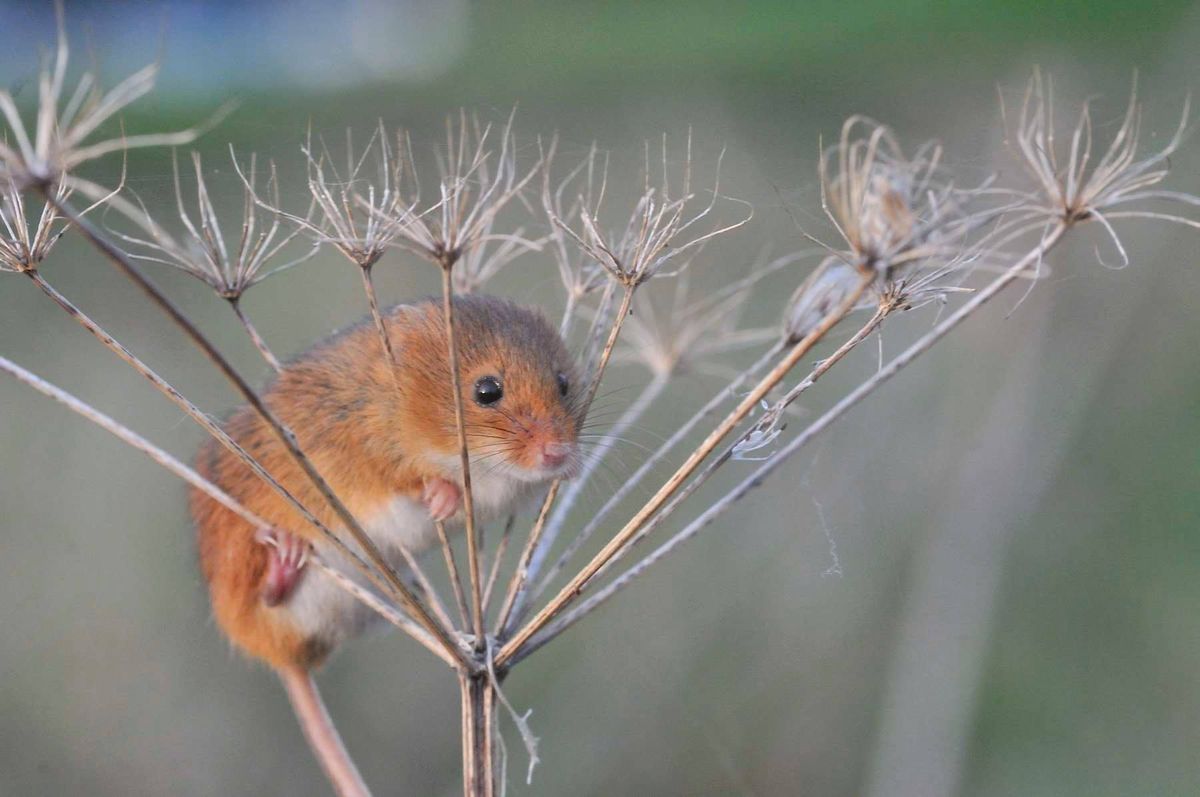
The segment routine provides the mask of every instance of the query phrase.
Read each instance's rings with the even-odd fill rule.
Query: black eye
[[[569,389],[569,381],[567,376],[560,372],[557,376],[557,380],[560,396],[566,397]]]
[[[490,405],[500,400],[503,396],[503,389],[498,378],[491,376],[486,376],[481,378],[475,383],[474,392],[474,400],[481,405]]]

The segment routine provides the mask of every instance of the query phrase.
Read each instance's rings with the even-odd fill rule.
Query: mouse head
[[[489,296],[467,295],[454,298],[454,307],[459,356],[460,385],[473,474],[493,474],[534,483],[572,475],[579,466],[578,440],[583,389],[575,365],[557,331],[537,312],[508,301]],[[414,428],[432,450],[456,463],[458,446],[441,301],[430,301],[410,308],[418,317],[416,326],[422,333],[403,342],[402,391],[406,405],[416,396],[434,403],[436,411],[413,412],[419,408],[409,406],[411,417],[424,416],[427,420]]]

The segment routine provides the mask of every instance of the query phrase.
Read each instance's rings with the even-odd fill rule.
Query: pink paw
[[[426,480],[421,498],[434,521],[445,521],[455,514],[461,506],[461,492],[459,487],[453,482],[440,478],[433,478]]]
[[[303,538],[276,527],[269,532],[259,532],[256,536],[257,541],[270,547],[267,568],[262,590],[262,600],[268,606],[276,606],[288,598],[302,578],[309,551],[309,543]]]

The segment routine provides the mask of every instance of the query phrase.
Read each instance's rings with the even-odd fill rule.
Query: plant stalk
[[[276,373],[282,371],[282,365],[242,308],[240,302],[240,297],[228,299],[234,312],[250,337],[252,342],[264,359]]]
[[[852,310],[874,279],[874,274],[864,274],[856,288],[815,328],[789,351],[688,458],[649,501],[626,524],[533,618],[506,642],[496,657],[496,666],[503,666],[521,646],[572,602],[603,566],[623,549],[642,527],[667,501],[729,432],[741,422],[758,404],[825,335]]]
[[[633,567],[548,626],[506,662],[510,667],[573,625],[684,542],[712,523],[751,491],[758,487],[786,461],[831,425],[924,353],[1020,276],[1028,268],[1042,259],[1072,225],[1063,220],[1046,233],[1038,245],[956,310],[840,400],[723,496],[714,502],[701,514]]]
[[[47,188],[42,188],[43,197],[121,272],[137,285],[202,351],[268,425],[296,463],[332,509],[364,552],[367,558],[382,575],[388,592],[457,659],[465,665],[465,660],[458,646],[402,580],[350,511],[342,502],[299,447],[294,434],[266,406],[259,395],[236,371],[224,356],[219,353],[205,335],[152,283],[135,267],[126,255],[105,238],[85,219],[66,203],[60,200]],[[209,420],[204,427],[212,433],[216,426]],[[333,534],[318,522],[317,527]]]
[[[479,560],[479,541],[476,527],[462,391],[460,382],[459,357],[453,303],[453,283],[452,274],[454,259],[448,256],[441,261],[444,322],[446,327],[449,367],[457,433],[458,437],[463,492],[462,496],[468,556],[468,572],[471,596],[471,616],[475,649],[479,651],[486,648],[482,602],[482,579]]]
[[[501,635],[511,632],[513,625],[521,619],[532,574],[530,567],[531,562],[540,549],[547,547],[555,541],[549,537],[543,539],[543,534],[550,512],[559,492],[561,480],[554,480],[546,497],[521,555],[498,619],[496,627]],[[629,314],[637,284],[631,282],[624,286],[622,299],[601,353],[582,405],[584,420],[596,394],[625,320]]]
[[[464,797],[495,797],[497,792],[495,744],[496,704],[496,692],[487,672],[473,675],[459,675],[462,716],[463,789]]]

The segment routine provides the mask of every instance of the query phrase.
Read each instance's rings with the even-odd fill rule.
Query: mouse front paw
[[[434,521],[445,521],[458,512],[462,505],[462,494],[458,485],[448,480],[438,477],[425,480],[422,496],[422,500]]]

